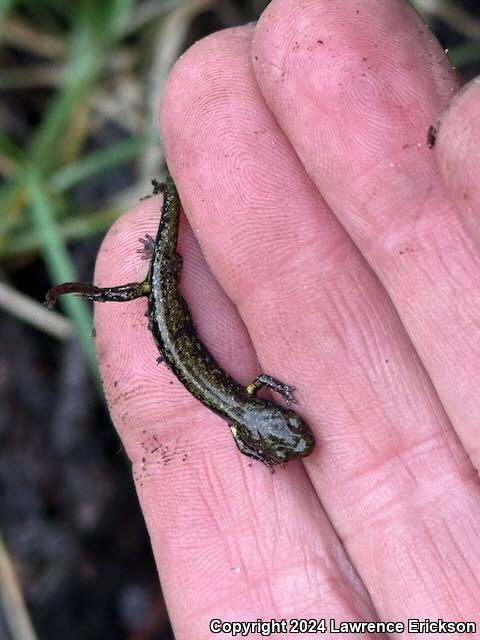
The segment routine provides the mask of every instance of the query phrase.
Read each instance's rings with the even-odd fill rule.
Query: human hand
[[[309,618],[359,621],[425,619],[480,622],[479,552],[480,488],[475,468],[479,466],[480,365],[479,190],[475,174],[479,150],[480,84],[472,84],[444,117],[435,151],[425,145],[426,131],[458,90],[459,83],[438,43],[403,0],[352,2],[274,0],[258,24],[214,34],[188,50],[172,71],[163,99],[161,127],[168,162],[191,226],[183,225],[179,250],[184,258],[182,286],[200,336],[223,367],[245,385],[261,370],[297,387],[298,410],[316,434],[317,448],[303,463],[293,461],[273,474],[238,453],[226,424],[190,396],[164,365],[156,365],[157,354],[144,316],[146,300],[96,306],[95,319],[98,356],[111,413],[129,455],[176,638],[210,638],[209,621]],[[146,269],[136,252],[139,235],[156,233],[161,203],[157,197],[144,201],[115,224],[100,252],[95,283],[104,286],[142,279]],[[472,223],[467,231],[462,214]]]

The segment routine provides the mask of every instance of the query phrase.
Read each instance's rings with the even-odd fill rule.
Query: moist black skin
[[[148,275],[143,282],[105,288],[100,288],[84,283],[66,283],[49,290],[46,297],[46,305],[52,309],[58,296],[68,293],[78,293],[84,298],[100,302],[115,301],[128,301],[143,296],[148,297],[148,309],[149,327],[161,355],[158,361],[163,361],[194,397],[228,422],[230,430],[240,452],[263,463],[272,471],[273,466],[294,459],[308,456],[314,448],[314,439],[306,423],[294,412],[271,401],[255,397],[258,390],[265,386],[279,393],[287,403],[294,402],[293,388],[265,374],[260,375],[245,388],[223,371],[198,337],[187,304],[178,291],[182,260],[176,249],[181,205],[175,185],[168,173],[164,184],[154,182],[154,193],[164,192],[162,214],[156,239],[147,236],[141,240],[144,246],[140,251],[151,261]]]

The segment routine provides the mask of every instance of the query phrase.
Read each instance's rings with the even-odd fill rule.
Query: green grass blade
[[[97,234],[106,232],[119,216],[122,211],[117,207],[110,207],[90,215],[83,214],[70,217],[58,223],[58,233],[61,238],[63,243],[74,240],[82,239]],[[42,249],[43,245],[35,229],[29,229],[17,234],[12,234],[8,241],[3,247],[0,241],[0,259],[9,259],[37,252]]]
[[[11,139],[4,131],[0,130],[0,152],[15,162],[19,161],[24,157],[24,153]]]
[[[38,174],[30,170],[26,175],[27,188],[31,199],[31,205],[30,210],[33,224],[41,243],[45,262],[53,283],[76,280],[76,273],[65,247],[55,221],[54,206],[46,191]],[[85,302],[77,297],[66,297],[62,302],[77,329],[80,340],[92,371],[98,380],[98,373],[95,352],[91,336],[91,330],[92,326],[91,317]]]
[[[112,0],[100,2],[96,0],[84,0],[78,4],[76,26],[72,39],[64,76],[65,80],[62,90],[53,100],[36,133],[30,153],[32,165],[46,173],[58,164],[58,159],[61,155],[62,138],[74,112],[87,97],[97,77],[105,63],[109,49],[113,46],[127,23],[135,0]]]
[[[29,155],[33,164],[47,174],[58,163],[58,159],[61,155],[61,142],[70,120],[78,107],[86,98],[99,69],[101,56],[99,52],[92,50],[87,41],[85,45],[87,51],[83,53],[77,52],[78,47],[73,47],[75,51],[73,55],[75,61],[68,64],[65,73],[66,81],[62,90],[52,101],[34,137]]]
[[[141,136],[133,137],[128,140],[113,144],[106,148],[93,153],[57,171],[53,176],[51,180],[51,186],[55,189],[61,191],[68,189],[77,184],[120,164],[130,161],[144,151],[153,144],[154,140],[143,135]]]
[[[13,0],[0,0],[0,41],[3,36],[4,22],[6,16],[13,5]]]
[[[480,43],[478,40],[472,41],[450,48],[448,52],[448,56],[453,66],[457,67],[461,67],[473,62],[476,62],[480,60]]]

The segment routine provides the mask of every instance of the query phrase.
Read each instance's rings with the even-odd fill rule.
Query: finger
[[[318,187],[386,287],[460,437],[477,470],[480,464],[477,426],[480,404],[477,381],[480,373],[480,358],[477,320],[480,310],[480,259],[439,182],[435,161],[425,142],[427,128],[459,86],[440,47],[403,0],[377,1],[354,12],[351,1],[337,5],[331,2],[307,3],[304,16],[311,29],[304,29],[289,2],[275,2],[258,29],[255,70],[264,95]],[[291,112],[292,95],[308,96],[298,113]],[[408,29],[393,28],[394,22],[411,25]],[[374,22],[381,30],[375,34],[370,27]],[[390,38],[396,34],[393,50]],[[295,37],[301,45],[292,47]]]
[[[98,357],[110,410],[132,463],[134,475],[176,638],[206,638],[211,619],[235,620],[314,618],[319,615],[318,602],[322,602],[322,616],[372,620],[376,617],[368,597],[323,512],[300,463],[291,463],[271,476],[260,464],[250,462],[238,453],[225,424],[190,395],[156,359],[157,354],[144,316],[146,303],[143,299],[126,304],[113,303],[94,306]],[[255,356],[243,324],[205,266],[189,228],[183,226],[180,252],[183,256],[182,286],[200,335],[220,364],[246,384],[257,374]],[[143,202],[114,226],[103,244],[97,264],[96,283],[102,286],[143,279],[147,266],[135,252],[139,235],[154,234],[158,223],[160,204],[158,197]],[[191,106],[188,101],[177,101],[169,107],[178,115]],[[199,49],[189,55],[198,64]]]
[[[467,84],[441,117],[435,152],[438,165],[452,201],[458,213],[466,224],[477,244],[477,252],[480,245],[480,185],[478,180],[480,161],[480,84],[478,78]]]
[[[171,109],[163,111],[164,142],[190,218],[212,270],[235,303],[248,328],[263,369],[296,385],[302,413],[319,435],[317,451],[304,463],[354,560],[386,618],[407,617],[421,606],[423,613],[435,615],[454,610],[452,584],[457,584],[469,569],[464,558],[470,554],[470,540],[463,530],[474,530],[478,523],[470,505],[478,504],[476,480],[386,295],[348,237],[330,215],[262,100],[249,73],[249,61],[226,63],[234,44],[224,33],[196,46],[201,49],[196,66],[188,56],[176,68],[166,92],[166,104],[189,103],[180,116]],[[477,611],[478,590],[472,577],[470,596],[462,604],[465,616]],[[436,545],[436,535],[458,564],[445,569]],[[292,113],[305,102],[301,93],[290,96],[289,107]],[[455,523],[455,539],[442,518]],[[370,17],[373,33],[383,27]],[[315,120],[306,127],[315,136]],[[398,556],[405,568],[405,572],[399,571]],[[284,34],[285,42],[293,41],[290,34]],[[296,24],[290,17],[285,26]]]

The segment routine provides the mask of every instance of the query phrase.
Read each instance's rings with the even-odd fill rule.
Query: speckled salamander
[[[164,191],[163,209],[156,240],[148,236],[141,240],[144,245],[143,251],[151,261],[148,275],[143,282],[103,288],[84,283],[66,283],[50,289],[46,297],[46,306],[53,307],[58,296],[68,293],[78,293],[84,298],[99,302],[132,300],[142,296],[148,297],[148,310],[149,326],[164,362],[194,397],[228,422],[230,430],[240,452],[263,463],[272,471],[273,465],[310,455],[314,446],[314,440],[309,428],[296,413],[271,401],[256,397],[258,390],[265,386],[277,392],[288,402],[293,402],[293,388],[263,373],[245,388],[223,371],[197,336],[187,304],[178,291],[182,259],[176,250],[181,206],[175,185],[169,174],[163,185],[154,182],[154,193]]]

